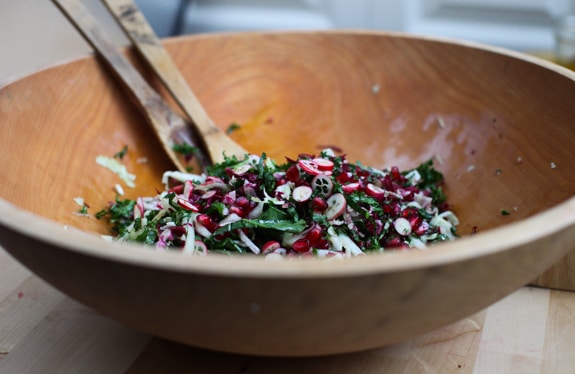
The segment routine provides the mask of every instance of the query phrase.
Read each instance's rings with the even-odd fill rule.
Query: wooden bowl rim
[[[187,256],[174,251],[164,251],[148,250],[137,244],[106,241],[96,235],[71,228],[57,222],[21,209],[0,197],[0,224],[14,232],[77,254],[133,265],[163,270],[219,276],[281,278],[305,278],[359,276],[377,273],[390,273],[439,266],[468,260],[518,248],[528,243],[557,233],[575,225],[575,196],[561,203],[527,218],[507,225],[438,245],[428,250],[413,250],[371,254],[342,261],[308,258],[280,261],[266,261],[263,257],[214,255],[204,256]],[[575,80],[575,72],[537,57],[506,49],[474,42],[438,37],[415,35],[402,32],[340,29],[315,31],[281,31],[201,34],[180,36],[164,39],[165,44],[177,43],[189,38],[219,38],[228,36],[287,35],[325,34],[368,35],[424,40],[477,49],[518,59],[540,66]],[[20,79],[60,66],[95,57],[92,52],[52,64],[28,74],[15,76],[0,83],[0,89]]]

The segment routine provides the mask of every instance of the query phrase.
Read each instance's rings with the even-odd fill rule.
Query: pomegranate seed
[[[340,183],[345,183],[349,182],[353,180],[353,176],[351,172],[341,172],[336,178],[336,180]]]
[[[417,216],[417,209],[412,207],[407,207],[401,212],[401,216],[405,218],[410,219]]]
[[[178,184],[180,185],[175,186],[168,191],[174,193],[178,194],[181,194],[183,192],[184,186],[183,184]]]
[[[240,196],[235,200],[234,205],[238,206],[242,208],[248,207],[250,205],[250,201],[247,197],[243,196]]]
[[[182,226],[174,226],[176,227],[172,227],[171,230],[172,234],[177,237],[185,234],[186,233],[186,229]]]
[[[305,238],[306,239],[308,240],[311,245],[315,245],[321,238],[322,233],[322,229],[320,225],[318,224],[314,224],[310,230],[306,233]]]
[[[417,235],[423,235],[429,230],[430,226],[428,222],[424,221],[423,221],[414,229],[414,233]]]
[[[322,212],[326,210],[324,209],[327,209],[327,204],[325,200],[321,197],[317,196],[312,199],[312,203],[314,208],[314,210]]]
[[[231,206],[229,209],[230,213],[234,213],[241,217],[245,217],[246,213],[245,209],[241,207],[237,206]]]
[[[206,214],[199,214],[196,219],[199,223],[211,232],[215,231],[219,226]]]
[[[413,216],[415,217],[411,217],[409,220],[410,223],[412,228],[413,229],[420,226],[422,224],[423,220],[424,219],[420,216]]]
[[[393,166],[390,171],[390,174],[393,180],[398,181],[402,181],[403,179],[403,177],[400,172],[398,167],[397,166]]]
[[[356,170],[356,174],[360,177],[367,177],[371,174],[370,173],[368,170],[361,168],[358,167]]]
[[[298,167],[297,169],[297,165],[293,165],[289,167],[286,172],[286,177],[289,181],[294,182],[298,181],[300,177]]]
[[[293,250],[299,253],[304,253],[309,251],[311,247],[309,241],[306,239],[298,239],[298,240],[294,242],[292,246]]]
[[[396,237],[389,240],[385,243],[385,247],[390,248],[394,248],[403,247],[404,245],[404,244],[403,240],[399,237]]]

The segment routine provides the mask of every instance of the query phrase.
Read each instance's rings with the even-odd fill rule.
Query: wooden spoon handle
[[[107,40],[98,27],[96,21],[90,14],[79,0],[53,0],[53,1],[102,58],[125,86],[138,104],[158,136],[166,152],[181,171],[186,171],[187,167],[182,159],[174,150],[174,144],[184,144],[197,148],[193,140],[193,134],[183,118],[176,114],[168,105],[163,98],[154,91],[123,54],[111,43]],[[205,167],[209,162],[201,152],[197,152],[197,160],[201,167]]]
[[[224,153],[228,156],[234,155],[241,159],[248,152],[230,138],[213,122],[188,84],[144,16],[132,0],[102,0],[106,5],[131,40],[133,44],[144,58],[152,67],[158,75],[163,83],[186,114],[193,122],[213,162],[222,162]]]

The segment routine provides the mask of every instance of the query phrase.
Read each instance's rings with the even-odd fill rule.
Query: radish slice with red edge
[[[338,218],[345,211],[347,204],[344,195],[340,193],[337,193],[332,195],[328,198],[326,202],[328,206],[324,213],[328,220],[332,220]]]
[[[281,248],[281,244],[277,241],[268,241],[261,247],[262,254],[265,254],[273,252],[277,249]]]
[[[298,164],[305,173],[312,175],[317,175],[322,174],[322,172],[319,168],[318,164],[315,161],[306,159],[301,159],[297,160]]]
[[[199,210],[199,208],[195,205],[181,198],[178,198],[177,200],[178,206],[179,206],[184,209],[189,211],[198,212]]]
[[[332,171],[334,168],[334,162],[330,160],[323,158],[316,158],[312,160],[316,163],[318,169],[322,171]]]
[[[312,188],[308,186],[303,185],[297,187],[293,190],[292,195],[293,199],[298,202],[304,202],[308,200],[311,196],[313,192]]]
[[[323,174],[321,174],[314,177],[311,183],[312,189],[317,192],[320,196],[325,197],[329,196],[333,189],[333,183],[332,179],[328,176]]]
[[[350,194],[354,192],[362,190],[361,189],[361,184],[358,182],[353,182],[342,186],[342,190],[347,194]]]
[[[406,218],[400,217],[401,218],[397,218],[394,222],[394,225],[395,231],[399,234],[403,236],[407,236],[411,234],[412,228],[410,223]]]
[[[371,183],[368,183],[365,189],[366,194],[376,199],[382,199],[386,197],[387,195],[387,191]]]

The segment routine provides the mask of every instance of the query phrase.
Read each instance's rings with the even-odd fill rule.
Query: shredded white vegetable
[[[119,176],[124,182],[127,186],[132,188],[135,187],[135,183],[136,177],[135,175],[128,172],[124,164],[119,163],[117,159],[101,155],[96,157],[96,162],[100,165],[108,169]]]

